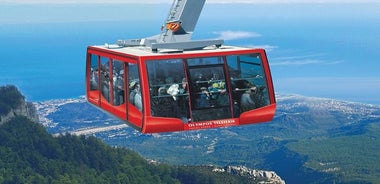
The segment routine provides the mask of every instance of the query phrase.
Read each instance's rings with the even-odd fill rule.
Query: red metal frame
[[[229,126],[236,126],[271,121],[274,116],[276,105],[273,84],[266,55],[265,50],[261,49],[247,49],[224,51],[225,52],[217,51],[186,53],[164,54],[158,54],[143,56],[139,56],[118,52],[112,50],[89,46],[87,53],[86,76],[86,92],[88,101],[92,104],[106,111],[127,122],[135,128],[144,133],[166,132],[215,128]],[[258,53],[263,57],[261,57],[266,79],[270,104],[267,106],[242,113],[239,118],[234,118],[200,122],[184,123],[179,119],[171,118],[152,117],[150,110],[151,103],[150,101],[148,81],[148,75],[145,66],[145,62],[149,60],[156,60],[176,58],[188,58],[205,57],[224,56],[242,54],[251,54],[253,53]],[[138,65],[143,105],[143,112],[140,112],[137,108],[130,104],[118,106],[114,106],[106,101],[102,96],[99,91],[90,91],[90,67],[91,54],[106,57],[124,62],[131,62]],[[127,82],[128,85],[128,80],[124,80]]]

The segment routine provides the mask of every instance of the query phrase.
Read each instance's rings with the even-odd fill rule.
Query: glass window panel
[[[211,107],[228,106],[229,104],[229,100],[223,65],[222,66],[218,65],[212,65],[208,67],[194,68],[190,69],[191,87],[192,96],[194,101],[192,103],[195,109]]]
[[[234,104],[235,117],[239,116],[239,113],[251,110],[268,105],[269,103],[269,98],[266,84],[266,80],[264,70],[262,63],[261,58],[259,54],[252,54],[250,55],[236,55],[227,57],[227,62],[230,76],[232,92],[232,97]]]
[[[129,95],[129,102],[133,105],[140,111],[142,112],[143,108],[142,102],[142,98],[140,84],[138,68],[136,64],[129,63],[128,69],[128,73]]]
[[[96,55],[91,55],[91,66],[90,71],[91,73],[89,77],[90,77],[90,90],[98,90],[99,88],[99,71],[98,60],[98,56]]]
[[[194,122],[228,118],[232,117],[230,105],[230,95],[228,85],[226,82],[225,65],[225,60],[223,56],[219,56],[215,57],[193,58],[187,60],[189,71],[189,83],[191,94],[191,103],[192,107],[191,111],[193,120]]]
[[[221,57],[207,57],[203,58],[192,58],[187,60],[188,67],[189,66],[197,66],[206,65],[219,64],[223,64],[224,62],[223,58]]]
[[[111,81],[110,77],[109,62],[109,58],[104,57],[100,57],[101,71],[100,75],[101,87],[101,92],[102,96],[106,99],[107,102],[110,102],[110,81]]]
[[[117,60],[113,60],[112,64],[113,70],[112,74],[113,74],[112,80],[113,82],[113,105],[117,106],[122,104],[125,102],[124,97],[124,82],[125,84],[124,77],[124,66],[123,62]]]
[[[189,117],[188,98],[188,88],[184,70],[184,64],[182,59],[171,59],[169,60],[159,60],[147,61],[147,69],[149,81],[149,85],[151,102],[151,112],[153,116],[163,117],[167,117],[180,118],[187,123]]]

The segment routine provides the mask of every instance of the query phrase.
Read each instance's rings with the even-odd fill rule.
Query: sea
[[[226,45],[266,48],[276,92],[331,98],[376,104],[380,104],[378,93],[380,89],[380,61],[380,3],[361,3],[351,4],[347,3],[333,4],[329,3],[305,4],[205,4],[192,39],[206,39],[223,38]],[[166,17],[171,4],[30,4],[26,5],[5,3],[0,6],[0,85],[15,84],[29,101],[42,101],[56,99],[76,98],[85,94],[85,63],[87,46],[115,43],[119,39],[145,38],[160,33],[160,28]]]

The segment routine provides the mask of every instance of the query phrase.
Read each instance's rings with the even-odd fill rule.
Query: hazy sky
[[[205,6],[195,36],[201,37],[225,39],[227,45],[237,43],[244,46],[265,48],[268,53],[276,92],[295,93],[312,96],[333,97],[380,104],[380,99],[378,94],[380,90],[379,55],[380,41],[380,0],[284,0],[206,0],[207,3],[261,3],[265,5],[242,5],[237,4]],[[123,22],[134,21],[148,22],[150,28],[137,33],[131,29],[125,30],[121,37],[110,38],[114,35],[107,36],[106,27],[97,27],[103,32],[99,37],[107,37],[107,44],[117,39],[149,36],[158,33],[162,22],[166,16],[172,0],[24,0],[0,0],[0,48],[25,41],[24,39],[43,41],[47,43],[45,37],[57,35],[59,40],[62,35],[70,39],[75,38],[84,43],[93,44],[104,43],[97,39],[99,32],[83,36],[84,24],[74,24],[78,27],[66,27],[60,32],[53,28],[61,23],[78,23],[117,21]],[[16,58],[17,54],[11,54],[0,50],[4,60],[10,60]],[[78,63],[83,62],[83,54],[87,44],[80,47],[83,53],[77,57]],[[0,71],[0,85],[4,78],[2,73],[8,69],[4,65]],[[111,3],[137,3],[143,5],[116,5]],[[141,3],[165,3],[161,6],[151,5],[147,6]],[[221,25],[221,12],[228,12],[223,20]],[[214,20],[215,26],[207,26],[209,20]],[[21,80],[19,85],[24,89],[26,84]],[[40,94],[31,94],[30,98],[35,99]],[[41,57],[34,52],[38,50],[34,49],[32,57]],[[35,3],[42,3],[55,4],[43,6]],[[80,72],[72,76],[83,76]],[[31,27],[38,23],[40,27]],[[105,4],[97,5],[92,5],[101,2]],[[358,4],[370,2],[374,4]],[[77,3],[85,3],[81,7]],[[323,3],[304,5],[308,3]],[[23,78],[16,75],[14,78]],[[12,77],[7,77],[13,82]],[[49,27],[49,23],[54,26]],[[15,68],[10,66],[10,70]]]
[[[23,4],[46,3],[55,3],[59,4],[66,3],[92,3],[90,4],[99,3],[170,3],[173,1],[171,0],[118,0],[0,0],[0,3],[19,3]],[[380,1],[376,0],[208,0],[205,2],[210,3],[376,3]]]

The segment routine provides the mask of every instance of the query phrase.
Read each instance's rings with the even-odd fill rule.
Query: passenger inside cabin
[[[189,120],[190,116],[189,105],[189,100],[188,87],[188,83],[185,77],[184,79],[183,77],[182,82],[179,88],[179,95],[178,104],[179,104],[182,116],[185,116],[182,119],[186,120],[184,122],[190,121]]]
[[[232,78],[231,80],[231,84],[233,91],[232,97],[234,101],[234,117],[239,117],[240,113],[255,109],[257,104],[256,103],[255,97],[257,89],[257,87],[246,79],[240,79]]]
[[[252,91],[255,91],[256,89],[256,87],[252,87],[254,88],[251,88],[247,90],[246,90],[244,94],[242,94],[240,103],[241,107],[241,111],[243,112],[251,110],[255,108],[255,103],[251,96],[252,95]]]
[[[211,97],[210,99],[211,105],[215,106],[228,105],[229,102],[228,95],[226,92],[226,86],[224,80],[222,80],[220,79],[218,74],[216,73],[214,73],[209,83],[208,91],[209,91]]]
[[[179,92],[179,85],[177,84],[172,84],[167,90],[167,94],[171,95],[174,101],[178,100],[177,99],[177,96]]]
[[[180,116],[180,108],[178,104],[178,98],[177,96],[179,92],[179,85],[177,84],[173,84],[168,88],[167,93],[173,98],[168,99],[168,102],[169,106],[165,108],[169,108],[170,112],[171,112],[169,116],[170,117],[182,118]]]
[[[90,89],[93,90],[97,90],[98,88],[98,81],[99,83],[98,76],[98,69],[96,68],[91,68],[91,72],[90,85]]]
[[[193,82],[194,85],[193,85],[195,89],[199,89],[203,87],[207,87],[206,88],[208,87],[208,82],[206,77],[201,73],[197,73],[196,76],[196,77]]]
[[[142,111],[142,100],[140,86],[139,82],[134,80],[134,81],[131,82],[129,87],[130,91],[130,103],[132,103],[135,107],[141,111]]]
[[[188,83],[185,77],[184,79],[183,77],[181,85],[179,89],[179,93],[182,94],[187,94],[188,88]]]
[[[137,83],[136,86],[135,90],[136,92],[134,99],[134,103],[136,107],[139,111],[142,111],[142,99],[140,85],[141,84]]]
[[[263,86],[257,86],[245,80],[243,88],[245,92],[241,95],[240,100],[240,108],[241,112],[243,112],[251,110],[262,107],[266,105],[267,105],[266,102],[264,94],[265,87]]]
[[[109,99],[110,93],[109,95],[110,91],[110,79],[108,67],[108,63],[107,63],[101,66],[101,74],[100,78],[101,76],[102,90],[102,94],[104,98],[105,98],[107,102],[110,102],[110,97]]]
[[[210,97],[210,96],[209,92],[208,92],[206,87],[201,87],[200,90],[201,90],[201,94],[199,96],[198,103],[198,107],[202,108],[205,107],[209,107],[210,105],[210,101],[209,103]]]
[[[135,105],[134,103],[134,99],[137,92],[136,88],[137,84],[137,81],[131,81],[129,84],[129,102],[133,104],[134,105]]]
[[[114,89],[115,87],[114,94],[114,104],[116,105],[120,105],[124,103],[124,70],[121,70],[119,73],[119,75],[115,76],[114,83]]]

